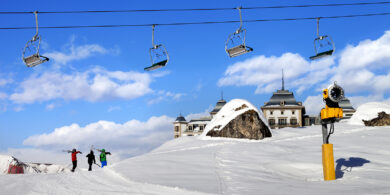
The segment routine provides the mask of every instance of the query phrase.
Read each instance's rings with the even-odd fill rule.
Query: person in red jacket
[[[72,161],[73,167],[71,171],[74,172],[77,166],[77,155],[76,157],[77,153],[83,154],[81,153],[83,152],[77,151],[76,150],[76,149],[71,150],[73,151],[68,150],[68,153],[73,153],[71,154],[72,158]]]

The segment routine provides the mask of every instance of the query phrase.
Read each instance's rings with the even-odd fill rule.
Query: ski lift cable
[[[314,17],[291,18],[268,19],[245,20],[241,22],[268,22],[287,21],[310,20],[316,20],[317,18],[324,19],[328,19],[349,18],[360,17],[381,16],[390,15],[390,12],[386,12],[382,13],[359,14],[351,15],[328,16]],[[61,26],[44,26],[39,28],[44,29],[60,29],[83,28],[108,28],[129,27],[139,27],[150,26],[154,24],[119,24],[118,25],[112,24],[109,25],[83,25]],[[171,23],[165,23],[155,24],[154,25],[164,26],[168,26],[191,25],[213,24],[234,23],[240,23],[240,21],[206,21],[204,22],[193,22]],[[0,30],[12,30],[33,29],[37,27],[0,27]]]
[[[166,12],[189,11],[213,11],[234,10],[238,8],[191,8],[185,9],[150,9],[128,10],[90,10],[68,11],[42,11],[38,13],[43,14],[78,14],[99,13],[114,13],[137,12]],[[246,7],[242,7],[242,9],[270,9],[293,8],[297,8],[320,7],[326,7],[349,6],[356,6],[375,5],[379,5],[390,4],[389,0],[384,2],[370,2],[352,3],[330,4],[318,4],[296,5],[290,5],[268,6]],[[35,13],[32,11],[12,11],[8,12],[0,12],[0,14],[28,14]]]

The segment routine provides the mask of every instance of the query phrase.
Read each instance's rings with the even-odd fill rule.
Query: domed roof
[[[176,118],[175,122],[186,122],[186,120],[181,114]]]

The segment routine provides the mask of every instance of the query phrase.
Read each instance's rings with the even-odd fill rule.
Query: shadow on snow
[[[345,158],[341,158],[336,161],[337,165],[336,166],[336,178],[338,179],[343,177],[345,172],[345,171],[350,172],[351,172],[353,167],[360,167],[364,165],[366,163],[370,163],[370,161],[363,158],[355,157],[350,157],[347,161]],[[343,167],[344,165],[344,169]]]

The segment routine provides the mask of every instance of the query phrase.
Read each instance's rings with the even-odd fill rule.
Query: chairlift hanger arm
[[[155,48],[154,39],[154,34],[155,24],[153,24],[152,27],[152,48]]]
[[[237,30],[236,32],[237,34],[241,31],[243,22],[242,21],[242,15],[241,11],[242,7],[238,7],[237,10],[238,8],[240,19],[240,26]]]

